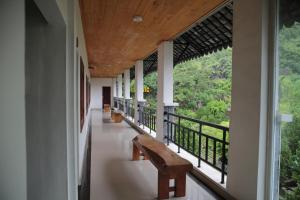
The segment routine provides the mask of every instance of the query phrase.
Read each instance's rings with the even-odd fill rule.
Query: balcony
[[[107,119],[111,118],[109,113],[103,113],[97,109],[92,112],[92,133],[91,172],[91,189],[90,198],[91,200],[102,199],[121,199],[125,200],[154,199],[157,197],[157,169],[147,160],[131,161],[132,149],[132,144],[131,140],[139,133],[125,122],[119,123],[109,123]],[[202,199],[209,200],[220,199],[215,194],[201,183],[196,180],[192,176],[188,175],[187,178],[186,198],[178,198],[181,199],[188,199],[195,200]]]
[[[173,151],[177,153],[182,157],[193,163],[195,170],[204,174],[216,183],[225,188],[226,184],[228,159],[229,135],[229,128],[223,126],[202,121],[175,114],[169,111],[164,113],[164,120],[166,132],[165,139],[166,145]],[[138,112],[139,116],[138,125],[140,129],[154,137],[156,137],[156,110],[148,107],[138,105]],[[131,100],[127,107],[128,113],[124,107],[124,100],[115,97],[114,104],[116,109],[124,113],[124,115],[133,125],[134,119],[134,108]]]

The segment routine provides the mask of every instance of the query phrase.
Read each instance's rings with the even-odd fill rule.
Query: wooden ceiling
[[[160,42],[173,39],[180,33],[184,31],[191,25],[225,2],[225,0],[81,0],[80,5],[88,56],[89,65],[92,77],[114,77],[129,68],[133,66],[136,60],[143,59],[156,50]],[[140,23],[133,22],[133,16],[143,16],[143,21]]]

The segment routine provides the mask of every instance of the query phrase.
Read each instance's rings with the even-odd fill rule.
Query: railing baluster
[[[151,119],[151,114],[150,110],[147,114],[147,124],[149,128],[150,126],[150,134],[152,130]]]
[[[201,165],[201,158],[202,144],[202,123],[199,123],[199,127],[198,142],[198,157],[199,155],[198,160],[198,167],[202,166]]]
[[[139,103],[137,106],[138,108],[138,114],[139,112],[138,120],[138,124],[140,127],[141,121],[141,111]]]
[[[188,129],[187,134],[188,135],[187,140],[187,148],[189,152],[190,150],[190,129]]]
[[[186,128],[182,127],[182,148],[185,149],[186,149],[185,144],[185,129]]]
[[[169,114],[167,111],[167,145],[169,145],[169,143],[170,137],[169,139],[170,135],[169,128],[170,130],[169,125]]]
[[[192,139],[193,143],[192,150],[193,154],[195,154],[195,131],[191,131],[193,132],[193,141]]]
[[[178,139],[177,137],[178,143],[178,153],[180,153],[180,138],[181,132],[180,134],[181,129],[180,122],[180,116],[178,119],[178,127],[179,125],[178,130]]]
[[[170,138],[172,142],[174,142],[173,139],[173,125],[170,121],[171,128],[170,126],[171,130],[170,131],[171,134],[171,137]]]
[[[216,140],[213,140],[213,165],[216,165]]]
[[[205,160],[208,161],[208,137],[206,137],[206,141],[205,152]]]
[[[222,148],[222,169],[221,174],[222,172],[221,177],[221,184],[225,183],[224,182],[225,176],[225,166],[226,154],[225,150],[226,152],[226,146],[225,148],[226,142],[226,131],[227,130],[223,129],[223,133]]]
[[[145,113],[144,109],[143,107],[142,114],[142,120],[143,130],[145,126],[145,117],[144,119]]]

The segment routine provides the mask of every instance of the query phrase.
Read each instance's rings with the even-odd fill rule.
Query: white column
[[[123,96],[122,92],[123,94],[122,89],[122,74],[120,74],[119,76],[118,74],[117,81],[118,87],[117,94],[118,98],[122,98]]]
[[[266,199],[264,195],[265,185],[266,140],[267,130],[267,88],[268,80],[267,73],[268,65],[267,61],[268,57],[268,33],[267,28],[269,27],[268,20],[267,4],[265,1],[257,0],[250,1],[246,0],[241,0],[234,3],[233,34],[232,96],[230,132],[229,159],[227,186],[228,191],[237,199],[251,200],[254,199],[261,200]]]
[[[126,99],[130,99],[130,69],[126,69],[128,70],[125,70],[124,75],[124,98]]]
[[[172,106],[170,107],[176,106],[173,101],[173,41],[165,41],[160,44],[158,48],[158,66],[157,70],[158,74],[158,78],[157,85],[158,83],[157,102],[157,123],[156,121],[157,129],[157,138],[159,141],[163,141],[164,137],[164,110],[166,106]]]
[[[113,97],[117,97],[117,89],[116,86],[117,88],[117,83],[115,82],[117,82],[116,78],[113,78],[112,81],[112,87],[113,93]]]
[[[138,110],[138,103],[141,102],[146,101],[144,100],[143,91],[144,87],[143,78],[143,62],[142,60],[138,60],[136,63],[135,68],[135,101],[134,105],[135,107],[135,111],[134,120],[135,124],[138,124],[139,115]]]

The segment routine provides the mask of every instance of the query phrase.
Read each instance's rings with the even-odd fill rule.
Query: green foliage
[[[225,126],[229,126],[229,118],[226,113],[230,110],[231,100],[231,79],[232,75],[231,70],[231,57],[232,51],[230,48],[206,56],[183,63],[177,65],[174,70],[174,101],[181,105],[175,110],[178,114],[218,124]],[[279,92],[280,100],[279,109],[280,113],[288,113],[293,115],[293,123],[283,123],[281,126],[281,147],[280,170],[280,199],[285,200],[291,200],[300,199],[300,26],[297,22],[295,25],[289,28],[283,27],[279,34],[280,77]],[[145,85],[149,87],[152,92],[144,95],[151,107],[156,107],[157,79],[157,73],[153,73],[145,77]],[[215,128],[203,127],[203,133],[222,139],[222,131],[217,131]],[[199,124],[183,120],[180,124],[195,131],[199,130]],[[196,154],[198,154],[198,141],[199,139],[197,135],[196,140]],[[225,140],[229,141],[228,134]],[[182,135],[182,137],[187,137],[187,135]],[[187,146],[187,142],[183,145]],[[189,148],[192,148],[190,143]],[[217,147],[219,153],[219,147]]]
[[[208,102],[206,106],[201,109],[200,108],[197,112],[197,118],[201,118],[204,122],[205,121],[216,123],[218,124],[225,120],[227,118],[226,115],[226,111],[228,110],[228,106],[225,101],[221,100],[213,100],[209,102]]]
[[[279,56],[280,66],[279,89],[280,105],[279,107],[280,113],[291,114],[293,115],[293,123],[281,123],[281,142],[280,175],[280,199],[285,200],[293,200],[300,199],[300,25],[296,24],[289,28],[283,27],[279,35]]]

